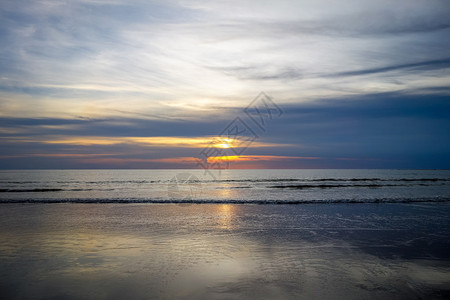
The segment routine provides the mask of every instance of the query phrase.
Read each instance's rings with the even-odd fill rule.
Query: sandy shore
[[[0,295],[10,299],[28,298],[75,299],[123,298],[202,299],[385,299],[442,299],[450,297],[450,204],[441,203],[417,204],[355,204],[257,205],[201,204],[193,205],[153,204],[0,204]]]

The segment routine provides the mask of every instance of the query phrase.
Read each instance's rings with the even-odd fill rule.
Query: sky
[[[446,0],[406,0],[276,1],[230,0],[216,1],[72,0],[2,0],[0,4],[0,169],[185,168],[353,168],[450,169],[450,2]],[[230,133],[239,126],[244,129]]]

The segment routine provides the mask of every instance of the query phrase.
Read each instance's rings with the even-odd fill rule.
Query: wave
[[[30,189],[0,189],[0,193],[34,193],[39,192],[37,193],[50,192],[71,191],[91,191],[94,189],[85,189],[77,188],[71,189],[51,188],[34,188]],[[114,190],[112,189],[102,189],[103,191],[106,190]]]
[[[198,182],[214,182],[218,183],[235,182],[253,182],[257,183],[272,182],[362,182],[433,182],[446,182],[450,181],[450,178],[283,178],[274,178],[272,179],[228,179],[206,180],[199,179]],[[79,183],[84,184],[131,184],[141,184],[164,183],[172,182],[172,178],[168,180],[119,180],[97,181],[55,181],[56,184],[75,184]],[[1,184],[37,184],[42,183],[42,181],[0,181]]]
[[[420,181],[418,180],[390,180],[388,181],[393,183],[385,183],[389,180],[381,180],[377,182],[373,178],[371,182],[369,179],[355,179],[342,181],[325,179],[312,180],[296,179],[271,179],[267,180],[229,180],[215,181],[218,182],[227,183],[231,182],[236,183],[248,183],[247,185],[239,186],[226,187],[224,188],[237,189],[249,189],[257,186],[248,185],[249,183],[274,183],[276,182],[281,184],[277,185],[269,185],[265,188],[292,189],[317,189],[340,188],[370,188],[393,187],[405,186],[409,187],[414,186],[428,186],[447,185],[447,183],[438,184],[434,184],[430,181],[439,181],[435,179],[426,179],[428,180],[419,179],[423,182],[407,183],[405,181]],[[13,186],[6,188],[0,188],[0,193],[41,193],[52,192],[75,191],[114,191],[122,188],[122,185],[110,186],[105,187],[104,185],[95,186],[89,185],[88,187],[76,188],[64,188],[54,187],[40,188],[24,187],[22,188]],[[205,184],[213,182],[210,181],[195,181],[195,183]],[[286,183],[301,182],[301,184],[282,184]],[[217,186],[216,189],[222,189],[223,187]],[[174,183],[168,181],[165,185]],[[365,183],[352,183],[355,182],[360,182],[360,181]]]
[[[406,186],[408,185],[394,184],[345,184],[341,185],[325,184],[321,184],[319,185],[283,185],[269,186],[269,188],[278,188],[297,189],[301,189],[318,188],[322,189],[331,188],[337,188],[356,187],[360,187],[377,188],[389,186],[389,187],[398,186]]]
[[[56,204],[63,203],[86,204],[246,204],[269,205],[285,205],[308,204],[353,204],[376,203],[419,203],[423,202],[432,203],[437,203],[450,202],[450,197],[435,197],[431,198],[418,198],[414,199],[408,198],[387,198],[365,199],[343,199],[321,200],[248,200],[231,200],[233,199],[219,200],[193,199],[80,199],[44,199],[40,200],[36,199],[26,199],[12,200],[10,199],[0,200],[0,204],[9,204],[13,203],[22,204],[30,203],[41,204]]]
[[[389,178],[391,179],[383,178],[385,179],[379,178],[319,178],[315,179],[303,178],[289,178],[285,179],[279,178],[273,179],[239,179],[217,180],[210,180],[213,182],[347,182],[374,181],[387,182],[385,181],[392,182],[437,182],[444,181],[442,182],[450,181],[450,178]]]
[[[97,181],[82,181],[75,180],[71,181],[54,181],[54,183],[61,184],[74,184],[78,183],[87,184],[102,184],[121,183],[135,183],[140,184],[151,183],[155,183],[162,182],[159,180],[119,180]],[[1,181],[0,179],[0,183],[13,184],[38,184],[44,182],[48,182],[46,181]]]
[[[9,193],[14,192],[18,193],[23,192],[52,192],[63,191],[63,189],[55,188],[35,188],[33,189],[0,189],[0,193]]]

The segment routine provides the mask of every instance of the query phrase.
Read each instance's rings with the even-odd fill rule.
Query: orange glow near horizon
[[[100,164],[121,166],[127,163],[154,163],[173,164],[180,165],[180,167],[193,168],[199,168],[199,158],[193,157],[184,157],[162,158],[151,159],[143,158],[125,158],[105,157],[101,158],[91,157],[81,157],[76,160],[81,163],[94,164]],[[281,156],[255,155],[245,155],[240,156],[224,156],[208,157],[208,163],[212,164],[224,161],[228,163],[234,163],[235,165],[231,164],[229,168],[252,169],[260,169],[265,167],[263,162],[272,162],[292,160],[306,160],[321,159],[317,157]]]
[[[138,145],[146,147],[167,147],[190,148],[203,148],[212,146],[218,148],[233,148],[237,145],[241,144],[240,140],[213,136],[195,137],[158,136],[142,137],[132,137],[128,136],[120,137],[90,136],[79,136],[69,137],[58,135],[53,135],[51,136],[42,136],[38,138],[34,137],[26,137],[2,139],[2,142],[42,143],[43,144],[55,144],[81,146],[93,146],[97,145],[102,146],[108,146],[122,144],[127,144]],[[252,143],[252,147],[275,147],[286,146],[288,145],[281,144],[258,142],[256,141]]]
[[[319,157],[310,157],[288,156],[280,156],[260,155],[242,155],[238,156],[218,156],[208,157],[208,162],[219,161],[231,161],[229,162],[236,161],[273,161],[291,159],[309,159],[307,160],[319,159]]]

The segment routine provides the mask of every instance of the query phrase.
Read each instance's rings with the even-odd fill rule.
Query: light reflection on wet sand
[[[450,256],[448,252],[450,231],[449,204],[440,204],[268,205],[232,205],[228,204],[206,205],[59,204],[29,205],[2,204],[0,213],[0,293],[5,298],[158,298],[208,299],[247,298],[269,299],[277,298],[332,299],[429,298],[444,299],[450,295]]]

